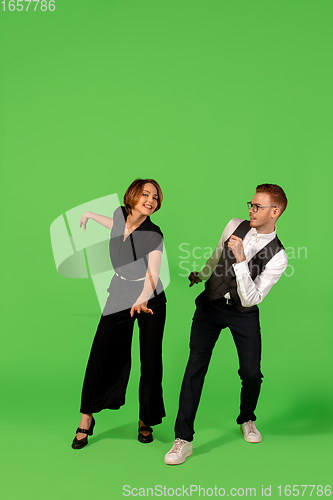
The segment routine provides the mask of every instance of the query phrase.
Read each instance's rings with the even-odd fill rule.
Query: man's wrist
[[[246,260],[243,261],[238,263],[237,261],[234,265],[233,263],[233,268],[236,276],[240,276],[246,274],[248,274],[249,270]]]

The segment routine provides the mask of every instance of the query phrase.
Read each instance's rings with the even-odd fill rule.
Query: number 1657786
[[[55,0],[48,0],[50,1],[44,0],[4,0],[0,2],[3,6],[3,11],[6,11],[6,9],[12,12],[16,10],[19,12],[24,11],[28,11],[31,4],[30,10],[36,11],[38,8],[42,11],[54,11],[56,7]]]

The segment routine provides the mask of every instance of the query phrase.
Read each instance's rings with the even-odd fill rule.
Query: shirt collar
[[[251,228],[251,235],[256,237],[257,238],[262,241],[268,241],[273,240],[276,236],[276,228],[272,233],[264,234],[258,234],[256,229],[255,228]]]

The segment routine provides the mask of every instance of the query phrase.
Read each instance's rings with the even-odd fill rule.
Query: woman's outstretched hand
[[[83,226],[85,232],[86,228],[86,225],[89,219],[88,212],[87,212],[81,217],[80,222],[80,229]]]
[[[146,313],[149,313],[154,314],[152,310],[147,307],[147,302],[149,301],[147,301],[140,304],[137,304],[133,305],[130,311],[130,316],[133,317],[135,312],[138,312],[140,315],[140,311],[142,311]]]

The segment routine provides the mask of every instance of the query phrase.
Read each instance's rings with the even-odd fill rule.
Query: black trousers
[[[138,320],[139,330],[141,371],[139,389],[139,418],[147,425],[156,425],[162,422],[165,413],[162,390],[162,341],[166,312],[166,305],[162,303],[156,306],[147,305],[153,310],[154,314],[140,312],[131,317],[129,309],[101,317],[92,346],[83,384],[80,413],[94,413],[99,412],[103,409],[119,409],[125,402],[125,395],[131,368],[131,349],[134,321]]]
[[[239,373],[242,383],[240,403],[240,412],[237,418],[237,423],[241,424],[249,420],[256,421],[254,412],[259,395],[261,383],[263,376],[260,370],[261,348],[261,340],[259,318],[259,311],[257,307],[248,312],[243,313],[233,306],[225,303],[224,299],[208,301],[204,291],[196,299],[196,309],[192,323],[190,343],[190,354],[182,385],[179,403],[179,409],[175,425],[175,437],[192,441],[194,432],[194,421],[200,399],[205,376],[210,362],[212,351],[222,329],[229,327],[237,349],[239,360]]]

